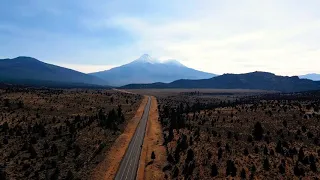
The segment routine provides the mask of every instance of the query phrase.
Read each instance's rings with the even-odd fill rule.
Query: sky
[[[266,1],[248,0],[147,0],[24,0],[0,0],[0,58],[11,58],[19,56],[30,56],[46,62],[74,69],[86,73],[109,69],[132,61],[146,53],[153,57],[161,60],[170,59],[175,59],[187,66],[200,70],[217,74],[230,73],[242,73],[256,71],[266,71],[281,75],[299,75],[309,73],[320,73],[320,0],[270,0]]]

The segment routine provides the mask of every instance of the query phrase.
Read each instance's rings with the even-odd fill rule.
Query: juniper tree
[[[234,162],[230,160],[227,161],[226,176],[232,175],[230,176],[235,177],[237,173],[237,168],[235,166]]]
[[[154,161],[156,158],[155,152],[153,150],[151,154],[151,159]]]
[[[264,170],[269,171],[270,169],[270,164],[268,158],[266,158],[263,163],[263,166]]]
[[[256,122],[255,127],[254,125],[254,129],[252,133],[252,134],[256,141],[257,140],[261,140],[263,136],[264,130],[262,127],[261,123],[260,122]]]
[[[216,177],[218,174],[218,168],[216,164],[212,164],[214,165],[211,165],[211,177]]]
[[[285,174],[285,165],[281,163],[278,168],[279,168],[279,172],[282,174]]]
[[[240,175],[242,179],[246,179],[246,172],[243,168]]]

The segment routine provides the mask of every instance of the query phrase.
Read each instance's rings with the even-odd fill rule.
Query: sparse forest
[[[286,94],[268,94],[239,96],[227,94],[208,96],[204,96],[198,92],[182,93],[178,95],[158,98],[159,106],[160,120],[163,128],[164,144],[167,150],[167,162],[162,169],[168,179],[224,179],[228,178],[245,179],[296,179],[304,177],[309,179],[320,178],[320,133],[320,114],[319,110],[320,104],[320,92],[310,92]]]
[[[87,179],[91,171],[104,157],[105,153],[115,140],[121,133],[126,123],[126,120],[132,118],[142,99],[142,96],[122,93],[110,90],[72,90],[42,89],[11,87],[2,87],[0,90],[0,161],[0,179]]]

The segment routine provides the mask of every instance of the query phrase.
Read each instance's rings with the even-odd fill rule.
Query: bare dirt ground
[[[113,145],[107,153],[105,158],[97,167],[93,172],[91,178],[92,179],[99,180],[106,179],[106,180],[114,178],[121,161],[124,155],[132,137],[141,118],[146,104],[147,104],[148,98],[145,96],[143,100],[134,117],[130,120],[128,122],[123,133],[117,138]]]
[[[116,89],[112,89],[112,90],[124,93],[131,94],[135,94],[137,93],[126,91],[127,90]]]
[[[151,179],[155,180],[160,179],[164,179],[165,174],[162,172],[162,168],[163,168],[166,162],[166,150],[163,144],[164,140],[163,139],[162,131],[162,127],[158,119],[159,117],[157,99],[154,97],[152,97],[152,100],[147,129],[143,147],[141,154],[140,161],[140,165],[138,171],[137,179],[141,180],[146,179]],[[151,153],[154,151],[156,159],[152,160],[151,157]]]

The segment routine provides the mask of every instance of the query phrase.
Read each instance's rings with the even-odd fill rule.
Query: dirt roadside
[[[118,168],[123,157],[129,144],[138,124],[142,116],[143,112],[148,100],[148,96],[144,96],[144,98],[137,111],[134,117],[130,120],[129,120],[127,125],[123,133],[119,136],[110,149],[106,154],[106,156],[104,160],[100,163],[98,165],[94,171],[93,171],[90,179],[99,180],[105,180],[114,179],[115,176]]]
[[[159,116],[158,111],[158,106],[156,98],[152,97],[151,105],[147,127],[146,134],[144,140],[143,148],[141,154],[138,172],[137,175],[137,179],[142,180],[150,180],[148,179],[156,180],[165,179],[165,175],[162,171],[163,166],[166,161],[166,150],[163,145],[164,139],[163,141],[162,128],[160,123],[158,120]],[[151,158],[151,154],[154,150],[156,159],[153,161]]]

